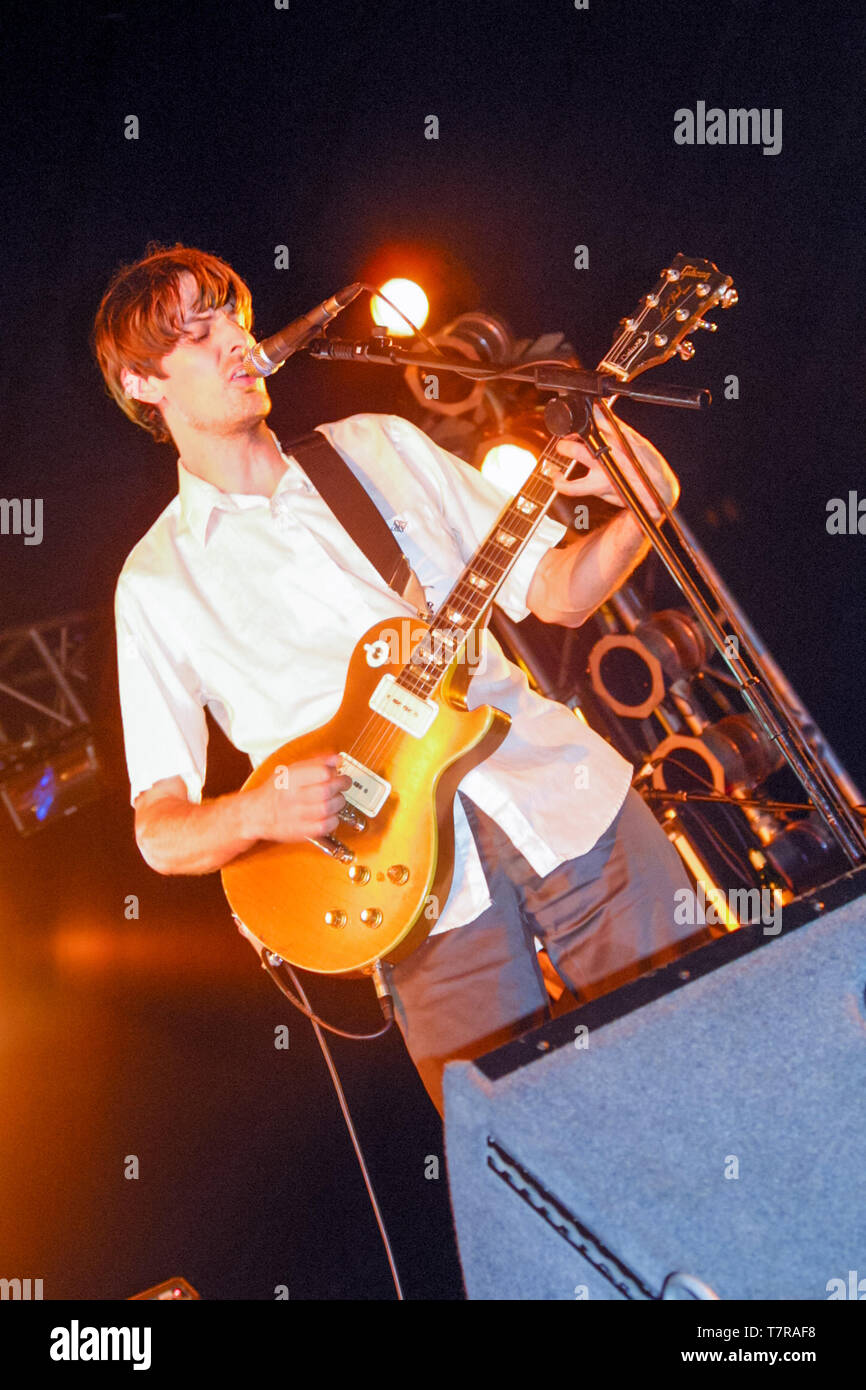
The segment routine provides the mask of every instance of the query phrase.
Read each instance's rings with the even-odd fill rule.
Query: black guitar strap
[[[384,518],[362,485],[337,451],[320,431],[315,430],[282,449],[285,454],[294,457],[344,529],[389,586],[409,601],[426,616],[427,612],[423,590]]]

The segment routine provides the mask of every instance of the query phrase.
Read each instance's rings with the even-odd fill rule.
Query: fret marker
[[[463,623],[464,619],[464,614],[455,608],[447,608],[447,617],[454,623],[459,625]]]
[[[479,589],[486,590],[489,586],[489,580],[478,575],[470,570],[469,579],[470,584]]]
[[[537,508],[537,504],[526,498],[521,493],[516,500],[516,506],[521,512],[527,515],[531,515]]]
[[[412,653],[411,660],[416,665],[428,665],[432,663],[441,668],[450,664],[458,647],[464,641],[464,633],[460,630],[452,630],[436,627],[425,635]]]
[[[504,529],[500,528],[497,533],[496,538],[496,542],[505,548],[511,548],[515,543],[517,538]]]

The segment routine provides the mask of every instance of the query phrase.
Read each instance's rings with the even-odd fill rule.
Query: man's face
[[[236,311],[228,306],[215,310],[198,310],[194,307],[198,291],[193,275],[185,271],[180,277],[179,286],[183,305],[182,336],[160,362],[161,377],[151,376],[143,379],[142,396],[161,408],[169,429],[175,437],[193,430],[203,434],[228,435],[244,432],[268,415],[271,405],[264,378],[237,375],[243,353],[255,342],[253,335],[240,324]]]

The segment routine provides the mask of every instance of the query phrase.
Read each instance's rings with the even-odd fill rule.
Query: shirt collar
[[[181,522],[202,546],[206,544],[208,533],[208,523],[214,510],[236,512],[270,505],[271,500],[261,494],[235,494],[224,492],[211,483],[190,472],[184,465],[182,459],[178,458],[177,467]],[[287,467],[274,492],[273,497],[294,480],[297,467],[285,453],[273,432],[269,431]]]

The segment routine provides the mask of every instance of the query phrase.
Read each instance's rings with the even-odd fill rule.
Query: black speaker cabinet
[[[863,868],[784,908],[781,934],[769,937],[761,925],[745,926],[683,959],[570,1013],[474,1062],[452,1062],[445,1071],[446,1148],[451,1198],[467,1295],[473,1299],[628,1299],[689,1298],[810,1300],[866,1295],[866,875]]]

